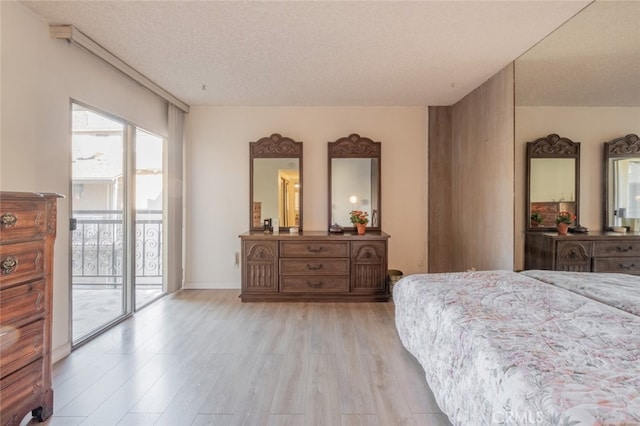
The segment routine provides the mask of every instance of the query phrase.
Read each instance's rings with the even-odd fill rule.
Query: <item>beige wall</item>
[[[603,172],[602,167],[604,142],[632,133],[640,134],[640,108],[620,107],[515,107],[515,165],[516,175],[515,188],[516,198],[515,202],[516,212],[515,269],[524,268],[524,247],[525,221],[526,143],[553,133],[581,143],[580,178],[580,205],[579,220],[581,224],[594,231],[602,229],[602,198]]]
[[[1,83],[0,189],[7,191],[34,191],[59,193],[66,197],[58,202],[58,225],[54,264],[53,325],[53,357],[54,361],[68,354],[70,349],[69,318],[69,238],[68,227],[70,204],[69,194],[70,182],[70,98],[75,99],[97,108],[128,119],[157,134],[166,135],[167,108],[165,103],[82,50],[59,40],[50,40],[48,24],[16,2],[4,2],[0,3],[1,17]]]
[[[193,107],[187,118],[187,160],[186,288],[240,288],[240,270],[234,263],[234,254],[241,251],[238,235],[249,229],[249,142],[276,133],[303,142],[304,230],[328,230],[327,205],[327,142],[355,133],[382,142],[382,229],[391,235],[389,243],[389,267],[406,273],[426,272],[426,109],[422,107]]]
[[[430,225],[430,237],[442,242],[443,248],[437,251],[431,246],[431,256],[436,257],[450,254],[450,262],[439,261],[442,265],[449,266],[451,271],[461,271],[472,268],[480,270],[500,269],[513,270],[514,212],[513,76],[513,65],[511,64],[450,108],[450,118],[447,111],[440,111],[442,120],[451,120],[451,139],[447,141],[446,132],[440,131],[440,140],[430,140],[430,152],[439,152],[443,162],[451,161],[451,204],[450,217],[430,205],[430,211],[441,216],[442,227],[432,221]],[[437,195],[438,187],[431,181],[429,197],[446,199],[443,194]],[[433,145],[438,143],[451,143],[449,150]],[[430,179],[446,179],[444,170],[443,175],[430,175]],[[446,182],[442,186],[442,191],[450,191]],[[439,125],[431,122],[432,129]],[[445,241],[449,241],[450,246],[446,248]],[[431,157],[431,163],[438,161]]]

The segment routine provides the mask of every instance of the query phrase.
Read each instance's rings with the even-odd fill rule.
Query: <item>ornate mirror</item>
[[[263,230],[265,220],[270,220],[274,228],[285,231],[292,227],[302,228],[303,184],[302,180],[303,168],[302,142],[298,142],[278,134],[273,134],[268,137],[264,137],[255,142],[250,142],[250,230]]]
[[[532,142],[527,142],[527,161],[526,214],[527,231],[556,231],[556,217],[561,212],[568,212],[576,216],[576,224],[578,223],[579,207],[579,189],[580,143],[561,137],[556,134],[551,134],[546,137],[540,138]]]
[[[631,134],[604,143],[604,164],[603,213],[603,230],[610,230],[615,226],[629,227],[634,232],[640,231],[640,141],[637,135]]]
[[[350,212],[354,210],[360,210],[368,213],[369,221],[367,228],[373,230],[381,230],[381,143],[361,136],[356,133],[328,143],[328,186],[329,226],[337,224],[346,230],[353,230],[354,226],[350,221]]]

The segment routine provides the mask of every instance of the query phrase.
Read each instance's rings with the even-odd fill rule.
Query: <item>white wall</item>
[[[526,142],[554,133],[580,143],[581,154],[580,165],[580,205],[579,218],[580,224],[594,231],[602,229],[602,212],[603,158],[604,142],[632,133],[640,134],[640,108],[620,107],[516,107],[515,116],[515,160],[516,180],[515,184],[516,202],[516,219],[515,268],[521,270],[524,266],[525,192],[526,172]]]
[[[303,183],[304,187],[303,228],[307,230],[328,230],[327,184],[327,142],[356,133],[382,143],[382,229],[391,235],[389,243],[389,268],[402,270],[406,274],[426,271],[426,131],[427,127],[426,108],[419,107],[192,107],[186,122],[187,144],[187,207],[186,288],[240,288],[240,270],[234,263],[234,253],[240,252],[239,235],[249,229],[249,142],[277,133],[303,143]]]
[[[26,191],[55,192],[68,197],[58,202],[58,225],[54,264],[53,327],[53,361],[58,360],[70,351],[69,317],[69,239],[68,226],[70,206],[69,192],[70,184],[70,99],[74,99],[99,109],[127,119],[159,135],[166,135],[167,108],[164,102],[91,55],[77,47],[60,40],[50,39],[48,24],[16,2],[2,1],[1,6],[1,84],[0,189],[4,191]]]

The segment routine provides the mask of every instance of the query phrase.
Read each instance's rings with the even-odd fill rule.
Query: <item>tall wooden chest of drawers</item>
[[[538,269],[583,272],[608,272],[634,274],[640,274],[640,234],[628,234],[608,232],[591,232],[583,234],[569,234],[565,236],[561,236],[556,233],[546,233],[530,232],[526,234],[525,249],[525,269]]]
[[[0,425],[17,425],[30,411],[41,422],[53,413],[53,394],[51,382],[51,322],[53,247],[56,231],[57,194],[5,192],[0,192]]]
[[[387,245],[388,235],[381,232],[367,232],[364,236],[348,233],[335,235],[319,231],[306,231],[301,234],[292,235],[287,233],[276,235],[253,232],[240,235],[242,246],[242,301],[284,301],[387,301],[390,297],[386,278],[387,274]]]

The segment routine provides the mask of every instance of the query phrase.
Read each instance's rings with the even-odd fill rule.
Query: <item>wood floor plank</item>
[[[375,400],[379,422],[383,425],[416,425],[415,421],[407,403],[403,396],[401,389],[394,376],[394,373],[389,363],[383,356],[377,355],[369,355],[369,369],[372,382],[372,388]]]
[[[306,406],[306,398],[307,382],[309,375],[309,358],[308,354],[303,352],[294,351],[286,354],[283,360],[283,368],[281,368],[277,386],[274,394],[270,412],[273,414],[304,414]]]
[[[296,414],[288,414],[290,415],[282,414],[271,414],[268,418],[266,426],[307,426],[310,424],[306,422],[306,419],[304,415]]]
[[[213,385],[197,412],[200,414],[233,414],[238,402],[242,397],[241,393],[244,386],[248,381],[252,370],[258,359],[255,353],[235,353],[231,358],[220,376]]]
[[[362,415],[350,414],[346,415],[344,413],[341,417],[341,426],[386,426],[379,423],[377,415]]]
[[[326,354],[310,354],[310,369],[306,395],[307,399],[306,404],[306,418],[309,425],[328,426],[334,426],[340,424],[340,409],[339,392],[337,372],[337,360],[335,354]]]
[[[254,425],[259,426],[264,425],[267,421],[278,379],[283,362],[283,355],[279,354],[259,354],[256,362],[250,374],[247,382],[241,392],[242,397],[239,400],[237,405],[234,409],[234,423],[244,425]]]
[[[160,425],[173,426],[181,424],[191,424],[195,419],[207,395],[222,373],[229,362],[230,355],[226,354],[206,354],[207,361],[190,376],[186,384],[182,387],[162,414],[157,420],[156,425]]]
[[[127,415],[138,400],[143,397],[146,392],[154,386],[160,377],[166,372],[170,365],[177,364],[179,360],[177,356],[173,355],[169,356],[161,354],[158,354],[146,363],[121,386],[107,398],[87,417],[86,422],[96,426],[102,425],[107,426],[115,425]]]
[[[341,414],[376,414],[375,402],[372,391],[372,384],[370,380],[368,361],[367,356],[354,352],[339,352],[337,355],[337,373],[340,396],[340,400]]]

